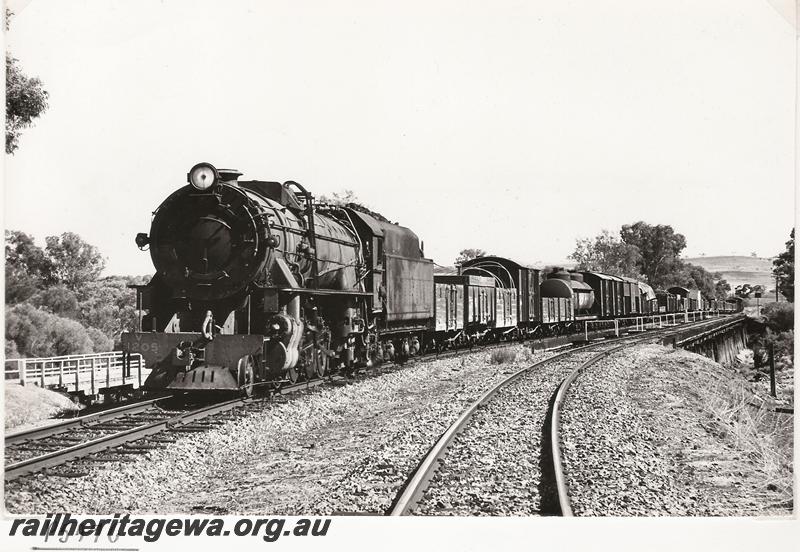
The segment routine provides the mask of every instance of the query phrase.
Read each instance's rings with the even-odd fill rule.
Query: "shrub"
[[[54,356],[89,353],[93,351],[93,343],[86,329],[78,322],[46,312],[28,304],[20,304],[6,310],[6,343],[15,343],[19,356]]]
[[[10,340],[6,339],[5,344],[5,357],[3,357],[7,359],[12,358],[19,358],[19,352],[15,342]]]
[[[515,350],[511,348],[502,348],[504,349],[499,349],[492,352],[490,358],[490,364],[500,364],[513,362],[516,358],[517,354]]]
[[[793,366],[794,348],[794,334],[793,330],[782,332],[774,333],[768,330],[764,340],[765,346],[773,345],[776,362],[776,367],[779,369],[786,367],[785,365]]]
[[[783,332],[794,329],[794,308],[793,303],[781,303],[773,302],[764,306],[762,310],[762,315],[765,319],[767,326],[775,332]]]
[[[106,352],[114,350],[114,340],[110,338],[99,329],[92,327],[88,327],[86,330],[92,342],[93,352]]]

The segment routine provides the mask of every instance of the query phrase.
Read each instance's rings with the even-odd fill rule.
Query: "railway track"
[[[167,434],[172,433],[203,431],[224,422],[218,415],[234,410],[258,405],[281,397],[327,384],[345,384],[354,380],[340,375],[334,375],[327,378],[300,382],[272,390],[262,398],[240,398],[193,407],[180,403],[180,397],[165,396],[98,412],[85,416],[69,419],[45,427],[8,434],[5,438],[5,477],[7,481],[83,459],[90,461],[125,461],[124,454],[141,454],[162,444],[175,441]],[[371,377],[402,368],[399,364],[387,363],[355,378]],[[55,475],[76,476],[85,475],[85,470],[69,469]],[[98,457],[97,453],[106,453]]]
[[[175,439],[158,437],[161,433],[202,431],[223,422],[219,419],[205,420],[236,409],[257,404],[283,395],[346,379],[338,375],[326,380],[314,380],[285,386],[263,399],[239,398],[225,401],[193,406],[180,403],[180,398],[170,395],[126,405],[63,421],[49,426],[8,434],[5,438],[5,479],[10,480],[85,458],[106,451],[108,455],[90,461],[120,460],[118,455],[143,453],[161,443],[171,442]],[[81,470],[66,472],[75,476],[83,474]],[[149,442],[137,443],[150,438]]]
[[[573,370],[563,381],[559,387],[554,401],[549,424],[550,442],[551,447],[550,456],[552,463],[553,475],[558,503],[558,509],[561,516],[566,517],[574,517],[570,502],[569,491],[565,474],[561,444],[561,427],[560,422],[562,409],[570,386],[577,378],[581,372],[613,353],[632,345],[628,344],[616,347],[607,351],[600,352]]]
[[[28,430],[13,432],[5,435],[5,448],[36,440],[40,440],[78,428],[82,428],[117,418],[140,413],[152,409],[159,402],[171,399],[171,395],[159,397],[124,405],[82,416],[72,418],[68,418],[53,424]]]
[[[168,433],[203,431],[224,422],[219,416],[225,413],[267,401],[276,397],[326,384],[347,383],[350,379],[340,375],[335,375],[328,378],[296,383],[273,391],[264,399],[238,399],[192,407],[171,405],[168,401],[178,401],[178,397],[166,396],[139,402],[64,421],[45,427],[6,435],[5,479],[10,480],[83,459],[89,462],[119,460],[127,455],[141,454],[175,440]],[[467,350],[455,350],[422,357],[412,362],[425,362],[464,354]],[[374,370],[367,371],[366,378],[402,368],[399,364],[385,363]],[[74,476],[85,475],[85,470],[70,468],[58,475]],[[514,344],[509,342],[481,346],[480,350],[489,350]],[[572,350],[556,357],[576,352]]]
[[[560,443],[557,405],[562,404],[569,383],[583,370],[615,351],[644,342],[659,341],[677,329],[669,328],[649,333],[591,344],[559,353],[513,373],[487,391],[466,409],[462,414],[440,437],[422,461],[397,498],[388,514],[395,516],[414,514],[503,515],[570,515],[568,496],[560,463]],[[710,323],[705,321],[693,325],[700,326]]]
[[[89,439],[69,436],[47,441],[56,444],[54,449],[11,463],[5,465],[5,479],[10,480],[75,460],[82,459],[99,452],[110,451],[110,454],[137,454],[152,448],[165,439],[154,439],[157,435],[167,431],[198,431],[210,427],[213,423],[201,421],[205,418],[248,404],[249,399],[236,399],[197,408],[190,408],[183,411],[174,411],[162,410],[157,414],[132,418],[118,417],[111,420],[101,427],[100,435],[95,435],[98,426],[88,426],[92,433]],[[32,450],[42,451],[42,443],[36,440],[29,441]],[[146,438],[153,438],[151,442],[134,445],[133,443]],[[79,470],[68,474],[73,475],[81,474]],[[109,458],[99,458],[100,462]]]

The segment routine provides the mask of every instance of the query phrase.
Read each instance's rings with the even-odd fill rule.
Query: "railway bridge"
[[[5,384],[34,385],[67,393],[78,398],[91,400],[100,396],[112,396],[130,393],[141,387],[150,372],[146,367],[140,354],[120,351],[39,358],[5,359]]]
[[[743,313],[729,318],[711,328],[698,333],[687,330],[669,338],[665,344],[670,344],[700,354],[724,365],[729,366],[735,363],[737,354],[747,346],[747,335],[746,330],[747,318]]]

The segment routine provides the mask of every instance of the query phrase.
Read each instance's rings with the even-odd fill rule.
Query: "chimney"
[[[238,177],[242,176],[241,172],[235,169],[218,169],[218,171],[220,182],[233,185],[238,185]]]

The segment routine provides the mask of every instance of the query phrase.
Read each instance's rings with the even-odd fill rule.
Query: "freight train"
[[[698,292],[677,287],[656,291],[641,281],[595,272],[544,271],[496,256],[480,257],[462,264],[459,274],[434,274],[434,261],[425,257],[422,244],[413,231],[357,206],[318,204],[304,187],[295,182],[241,180],[242,173],[199,162],[187,174],[188,183],[170,195],[153,214],[150,232],[136,235],[137,247],[149,250],[156,273],[147,285],[134,286],[139,317],[137,331],[122,334],[123,350],[141,354],[150,373],[144,386],[150,389],[235,391],[249,396],[258,385],[273,385],[324,376],[334,369],[351,370],[388,360],[403,361],[420,353],[484,341],[510,340],[580,331],[588,321],[698,310],[733,310],[732,305],[705,302]]]

